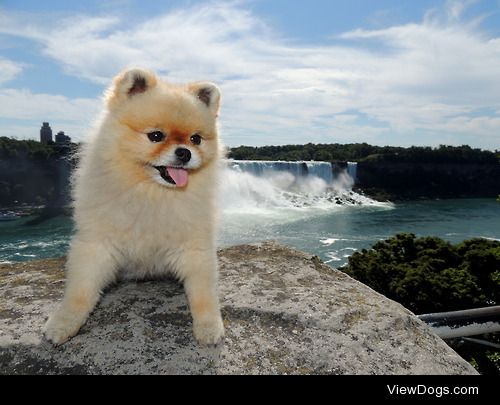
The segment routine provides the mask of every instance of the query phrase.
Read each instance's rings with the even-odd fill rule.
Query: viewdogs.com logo
[[[432,396],[438,398],[445,396],[452,395],[462,396],[471,395],[479,395],[479,387],[446,387],[436,386],[438,387],[422,385],[411,386],[387,385],[388,393],[392,396]]]

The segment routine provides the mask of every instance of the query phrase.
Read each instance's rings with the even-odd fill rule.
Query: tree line
[[[55,155],[56,151],[53,145],[44,144],[34,140],[18,140],[6,137],[0,137],[0,159],[4,160],[9,159],[14,159],[18,158],[23,159],[30,159],[43,161],[52,159]]]
[[[262,147],[241,146],[228,149],[228,157],[237,160],[250,160],[325,161],[369,161],[423,163],[487,163],[494,164],[500,162],[500,150],[494,152],[471,147],[467,145],[459,146],[452,146],[442,145],[436,148],[428,147],[419,147],[413,146],[408,148],[388,146],[376,146],[365,143],[345,144],[315,144],[309,143],[304,145],[266,146]],[[55,144],[45,144],[32,140],[18,140],[6,137],[0,137],[0,159],[25,158],[40,160],[49,160],[61,154]],[[72,144],[72,149],[76,148],[77,144]]]
[[[495,164],[500,163],[500,150],[495,152],[473,148],[467,145],[459,146],[452,146],[442,145],[436,148],[430,147],[419,147],[415,146],[409,147],[376,146],[365,143],[347,144],[309,144],[303,145],[266,146],[262,147],[240,146],[229,149],[228,157],[237,160],[256,160],[317,161],[353,161],[360,162],[364,161],[404,163],[462,163]]]

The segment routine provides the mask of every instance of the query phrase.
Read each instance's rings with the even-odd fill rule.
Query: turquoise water
[[[354,251],[369,247],[378,240],[387,238],[399,232],[411,232],[421,236],[438,236],[455,243],[474,237],[482,237],[500,240],[500,204],[493,199],[464,199],[454,200],[411,202],[396,204],[352,205],[342,206],[322,204],[320,207],[282,208],[247,210],[234,210],[228,209],[223,213],[218,246],[224,246],[270,239],[276,239],[286,244],[317,255],[334,267],[338,267],[346,263],[348,258]],[[24,225],[31,218],[25,218],[10,222],[0,222],[0,262],[13,262],[60,256],[66,254],[73,227],[71,219],[63,217],[58,217],[35,226]]]
[[[419,236],[437,236],[454,243],[476,237],[480,237],[500,240],[500,204],[493,199],[463,199],[455,200],[408,202],[385,206],[352,206],[340,207],[330,212],[321,212],[284,223],[271,222],[266,225],[262,220],[235,225],[235,220],[226,225],[225,233],[222,234],[222,241],[228,244],[231,239],[224,236],[239,237],[239,242],[247,242],[265,239],[276,239],[286,244],[317,255],[334,267],[339,267],[347,263],[347,259],[355,251],[370,247],[379,240],[388,238],[399,232],[411,232]]]
[[[46,221],[38,225],[32,226],[25,225],[35,217],[26,217],[18,220],[5,222],[0,222],[0,262],[14,262],[31,260],[45,258],[58,257],[65,254],[69,246],[69,240],[73,230],[73,223],[70,218],[61,216]]]

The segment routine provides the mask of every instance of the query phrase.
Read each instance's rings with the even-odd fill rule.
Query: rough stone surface
[[[319,259],[273,242],[239,246],[220,251],[220,293],[226,330],[226,339],[216,347],[199,347],[190,333],[192,324],[183,288],[171,280],[119,283],[107,292],[79,335],[60,347],[54,347],[42,338],[41,327],[61,296],[64,283],[63,259],[36,261],[10,265],[0,265],[0,374],[367,374],[475,374],[475,370],[407,310],[346,275],[323,264]]]

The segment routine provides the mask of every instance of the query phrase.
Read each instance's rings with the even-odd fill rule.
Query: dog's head
[[[114,136],[111,159],[118,170],[123,170],[125,175],[137,182],[148,182],[171,188],[183,189],[188,186],[190,176],[194,176],[218,157],[219,149],[216,123],[220,104],[220,91],[214,84],[205,82],[193,83],[183,86],[169,84],[161,80],[153,73],[140,69],[132,69],[121,73],[114,80],[113,84],[107,93],[106,98],[111,125],[110,130],[113,134],[102,133],[101,136]]]

